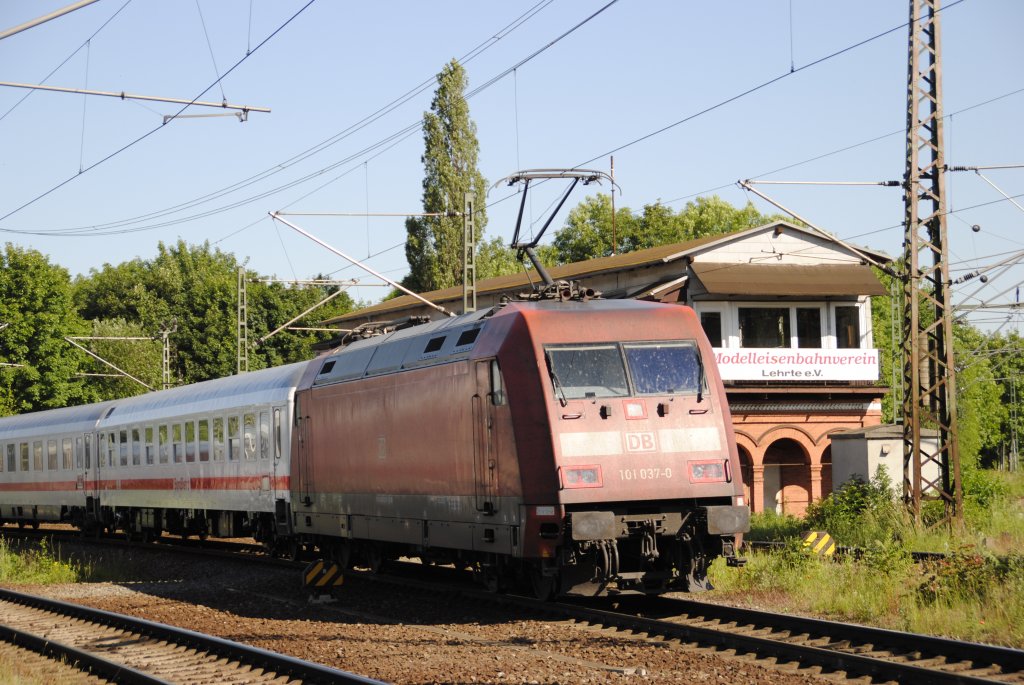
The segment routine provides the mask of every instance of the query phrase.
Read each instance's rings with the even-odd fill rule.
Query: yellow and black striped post
[[[832,556],[836,550],[836,543],[827,532],[821,531],[810,531],[803,533],[803,545],[808,551],[821,556]]]
[[[303,574],[303,587],[313,596],[328,594],[335,588],[342,585],[344,577],[341,566],[336,563],[323,560],[316,560],[307,566]]]

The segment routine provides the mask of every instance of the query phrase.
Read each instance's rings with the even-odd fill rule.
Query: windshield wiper
[[[553,386],[557,394],[561,406],[563,407],[567,406],[567,399],[566,399],[563,387],[554,370],[549,353],[545,352],[545,359],[550,378],[552,379]]]

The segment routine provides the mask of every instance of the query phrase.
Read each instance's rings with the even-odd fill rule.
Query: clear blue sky
[[[606,5],[603,1],[354,3],[318,0],[235,68],[221,83],[227,102],[272,108],[242,124],[231,118],[184,119],[159,127],[176,106],[37,91],[15,107],[28,91],[0,87],[0,226],[4,240],[36,248],[73,273],[156,253],[158,241],[212,242],[264,274],[303,278],[323,272],[375,282],[328,252],[267,217],[268,211],[407,212],[420,209],[422,137],[417,132],[366,155],[363,151],[418,122],[429,105],[434,85],[304,161],[287,160],[343,132],[434,77],[446,61],[492,43],[466,64],[472,90],[524,60]],[[803,66],[907,22],[909,3],[896,0],[713,2],[621,0],[469,100],[479,137],[481,170],[492,183],[520,168],[590,166],[606,170],[613,149],[622,205],[636,209],[659,200],[677,209],[696,194],[711,190],[736,205],[748,199],[732,182],[855,146],[764,178],[783,180],[893,181],[903,175],[907,33],[905,28],[803,70]],[[45,83],[52,85],[184,98],[194,98],[290,18],[305,2],[254,0],[199,0],[210,46],[195,1],[102,0],[84,9],[0,41],[0,80],[36,83],[110,22]],[[945,103],[948,163],[959,165],[1024,164],[1023,1],[966,0],[942,12]],[[762,189],[816,224],[846,239],[897,255],[901,252],[903,206],[899,188],[769,187]],[[1024,247],[1024,213],[973,173],[949,174],[952,215],[949,224],[953,269],[985,265]],[[405,273],[402,218],[292,218],[337,247],[397,279]],[[71,2],[21,0],[0,4],[0,29],[9,28]],[[486,235],[511,238],[516,201],[491,206]],[[979,296],[1012,300],[1024,269],[1019,267],[993,280]],[[621,147],[792,70],[797,71],[762,89],[631,146]],[[984,172],[1010,196],[1024,192],[1024,169]],[[543,189],[532,200],[532,216],[538,220],[554,195]],[[159,126],[155,133],[79,176],[90,166]],[[383,290],[366,286],[353,291],[357,299],[376,300]],[[278,172],[224,194],[220,192],[277,166]],[[165,210],[211,195],[209,201],[165,214]],[[221,101],[221,86],[215,86],[200,99]],[[532,9],[536,12],[514,31],[505,29]],[[493,204],[510,193],[498,187],[487,198]],[[752,196],[761,212],[775,209]],[[957,290],[972,294],[976,281]]]

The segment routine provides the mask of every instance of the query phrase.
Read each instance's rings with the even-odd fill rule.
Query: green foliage
[[[772,509],[751,514],[750,531],[744,536],[744,540],[761,541],[781,541],[798,535],[801,531],[806,530],[807,524],[804,520],[787,514],[780,514]]]
[[[79,371],[79,354],[64,337],[82,335],[87,329],[74,307],[69,276],[66,269],[53,265],[40,252],[7,244],[0,258],[0,323],[7,324],[0,332],[0,362],[13,365],[0,367],[0,414],[12,414],[77,404],[91,400],[92,396],[80,377],[75,376]]]
[[[828,531],[840,544],[863,546],[891,540],[895,536],[902,535],[905,519],[902,510],[892,495],[892,482],[883,466],[869,484],[856,477],[846,482],[841,489],[832,493],[822,500],[809,505],[806,514],[806,527]]]
[[[406,222],[407,237],[406,255],[411,271],[403,282],[404,286],[415,292],[424,292],[451,287],[463,281],[463,219],[461,215],[466,191],[475,193],[477,212],[474,225],[478,244],[486,226],[485,198],[487,189],[486,182],[478,169],[478,143],[475,123],[471,120],[465,94],[468,81],[464,68],[453,58],[437,76],[438,85],[430,110],[424,114],[423,127],[425,152],[421,158],[425,169],[423,184],[423,213],[440,213],[441,216],[410,217]]]
[[[19,550],[12,549],[4,538],[0,538],[0,582],[20,584],[46,584],[78,582],[86,571],[80,565],[62,559],[50,549],[48,542],[44,538],[38,548],[30,548]]]
[[[75,284],[75,299],[83,315],[97,320],[94,329],[134,331],[136,335],[158,337],[164,327],[175,329],[171,336],[172,383],[190,383],[235,374],[237,361],[238,261],[235,256],[211,247],[208,243],[193,246],[181,241],[169,246],[159,243],[157,255],[151,260],[136,260],[91,271],[89,277],[80,277]],[[335,291],[336,287],[289,288],[281,284],[253,280],[254,274],[247,272],[247,322],[250,345],[249,368],[253,370],[311,358],[313,343],[326,338],[325,334],[284,331],[260,345],[254,342]],[[107,359],[156,387],[161,380],[162,352],[160,343],[134,343],[128,344],[96,343],[111,353]],[[294,324],[314,327],[319,321],[350,311],[353,301],[344,293]],[[99,395],[105,398],[135,393],[142,387],[124,379],[110,380],[93,381]]]
[[[553,243],[558,263],[569,263],[662,245],[729,233],[765,224],[784,217],[776,215],[761,215],[749,202],[744,208],[737,208],[716,196],[698,198],[677,212],[660,203],[646,204],[638,216],[626,207],[616,209],[613,231],[611,199],[610,195],[600,194],[586,198],[571,210],[565,226],[556,233]]]

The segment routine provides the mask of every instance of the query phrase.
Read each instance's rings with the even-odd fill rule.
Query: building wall
[[[810,502],[818,500],[832,492],[832,442],[829,435],[838,431],[874,426],[881,423],[880,402],[872,401],[861,410],[839,409],[799,410],[787,411],[783,408],[750,411],[732,410],[733,424],[741,454],[741,461],[745,460],[744,469],[749,504],[753,512],[773,510],[778,513],[802,516]],[[731,397],[730,404],[741,404]],[[774,402],[764,402],[767,408]]]

